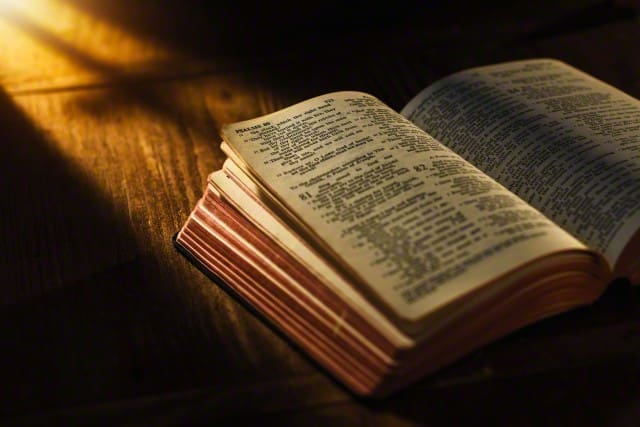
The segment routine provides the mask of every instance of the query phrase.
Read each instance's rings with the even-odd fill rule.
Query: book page
[[[640,101],[559,61],[539,59],[476,68],[451,75],[426,88],[403,109],[402,114],[522,198],[592,248],[604,254],[613,266],[634,232],[640,229]]]
[[[541,256],[563,250],[585,247],[527,204],[372,96],[356,92],[340,92],[316,98],[260,118],[225,126],[223,135],[234,160],[260,183],[266,194],[273,196],[300,226],[305,236],[316,243],[399,317],[413,320],[463,294]]]

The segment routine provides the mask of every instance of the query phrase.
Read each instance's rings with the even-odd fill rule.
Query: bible
[[[528,324],[595,301],[613,279],[624,278],[635,284],[640,281],[640,101],[559,60],[542,58],[489,65],[456,72],[424,88],[398,113],[370,94],[345,91],[318,96],[264,116],[223,126],[221,147],[227,158],[221,170],[211,172],[204,195],[173,240],[178,249],[251,307],[357,395],[385,396],[451,363],[475,349]]]

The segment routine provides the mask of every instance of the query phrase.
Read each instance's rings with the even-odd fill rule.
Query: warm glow
[[[17,7],[26,3],[28,3],[28,0],[20,1],[22,0],[0,0],[0,12]]]
[[[0,0],[0,12],[5,9],[13,7],[14,5],[19,3],[19,0]]]
[[[144,71],[149,63],[158,64],[176,57],[176,53],[141,38],[124,28],[119,27],[75,7],[73,3],[60,0],[0,0],[0,84],[9,92],[29,90],[46,82],[47,86],[64,87],[119,80]]]

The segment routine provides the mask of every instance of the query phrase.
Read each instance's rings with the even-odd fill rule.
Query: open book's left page
[[[372,96],[356,92],[339,92],[312,99],[267,116],[226,126],[222,132],[231,158],[260,184],[265,197],[285,212],[291,226],[317,250],[329,257],[360,286],[398,318],[414,321],[471,291],[541,257],[564,251],[584,251],[585,247],[534,209]]]

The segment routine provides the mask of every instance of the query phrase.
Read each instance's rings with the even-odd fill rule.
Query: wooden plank
[[[103,90],[3,98],[1,116],[10,130],[0,169],[2,192],[3,275],[1,323],[4,347],[0,376],[11,393],[2,403],[1,413],[16,413],[194,388],[212,384],[221,396],[233,389],[241,390],[278,380],[282,387],[291,387],[299,379],[314,374],[313,366],[195,269],[172,246],[171,239],[201,195],[207,173],[220,165],[221,156],[217,146],[217,116],[226,120],[238,112],[254,114],[255,99],[219,94],[230,89],[232,82],[212,80],[205,85],[210,98],[198,96],[203,86],[165,85],[134,92]],[[319,380],[329,395],[341,391],[322,375]]]
[[[560,57],[639,96],[637,55],[633,55],[639,31],[637,25],[625,21],[547,39],[531,39],[514,46],[487,45],[469,52],[468,46],[429,46],[417,52],[418,41],[394,52],[390,41],[381,52],[370,46],[357,55],[347,49],[314,57],[317,49],[248,62],[234,61],[233,69],[163,80],[161,70],[168,62],[178,69],[180,62],[171,55],[165,64],[159,47],[136,45],[97,27],[95,43],[123,43],[122,58],[108,58],[109,51],[70,66],[66,61],[49,69],[27,70],[28,63],[3,67],[0,114],[3,142],[0,158],[0,331],[2,343],[0,378],[7,395],[0,404],[3,423],[38,424],[50,419],[80,423],[104,420],[104,424],[200,420],[204,422],[298,424],[311,420],[349,425],[414,425],[473,421],[493,418],[508,424],[534,424],[550,421],[622,421],[638,417],[640,295],[622,284],[611,289],[598,304],[526,328],[470,355],[454,365],[383,402],[363,402],[346,393],[311,362],[178,255],[169,242],[201,194],[207,174],[224,160],[217,146],[220,124],[256,116],[328,90],[352,89],[371,92],[397,109],[422,87],[442,75],[467,66],[532,55]],[[113,60],[125,78],[116,81],[104,65]],[[1,49],[0,56],[10,53],[21,61],[20,51]]]
[[[223,160],[216,146],[220,123],[258,114],[285,102],[233,79],[209,78],[196,81],[147,85],[142,92],[122,92],[121,88],[33,95],[4,99],[2,114],[11,133],[2,165],[3,203],[2,231],[10,258],[2,265],[15,285],[28,286],[14,303],[0,313],[5,346],[0,374],[12,395],[3,402],[2,413],[16,415],[71,407],[69,414],[127,413],[146,410],[147,396],[164,396],[178,406],[191,407],[189,390],[201,390],[211,402],[218,402],[220,417],[237,417],[243,400],[253,402],[247,414],[352,402],[352,398],[289,345],[196,270],[172,248],[170,241],[201,193],[207,173]],[[634,361],[640,353],[637,330],[640,297],[621,285],[596,306],[533,326],[469,356],[457,364],[405,392],[417,400],[426,390],[471,389],[524,376],[553,376],[576,366],[596,366],[604,361]],[[268,406],[252,397],[258,389],[272,397]],[[97,402],[121,402],[105,410]],[[299,388],[293,401],[285,390]],[[357,412],[369,419],[368,409],[359,408]],[[44,387],[32,387],[45,377]],[[580,385],[580,376],[567,381]]]

